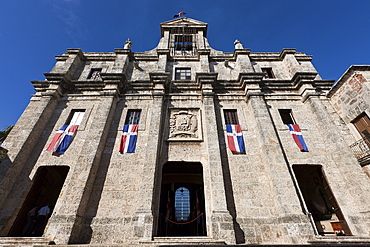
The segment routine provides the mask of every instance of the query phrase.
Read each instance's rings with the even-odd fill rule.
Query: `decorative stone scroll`
[[[168,141],[184,141],[201,140],[202,138],[200,124],[200,118],[199,109],[170,109],[169,132],[169,136]]]

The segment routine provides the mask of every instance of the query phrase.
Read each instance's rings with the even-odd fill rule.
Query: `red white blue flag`
[[[245,153],[245,149],[244,142],[240,125],[226,125],[227,137],[229,149],[233,152],[231,153]]]
[[[134,153],[136,145],[138,132],[138,126],[140,118],[140,111],[138,110],[130,110],[128,113],[123,129],[123,134],[121,138],[119,152],[122,153]]]
[[[173,19],[174,18],[176,18],[184,16],[186,13],[182,12],[177,13],[179,14],[174,15]]]
[[[301,130],[298,124],[287,124],[295,142],[299,148],[302,152],[308,152],[308,149],[305,142],[301,132]]]
[[[85,112],[75,112],[70,123],[70,124],[62,126],[57,132],[54,137],[50,144],[46,150],[49,151],[53,151],[53,153],[62,154],[64,154],[67,149],[71,143],[75,134],[76,134],[78,128],[80,123],[81,123],[84,113]]]
[[[130,125],[131,124],[125,124],[123,128],[123,134],[121,138],[119,153],[134,153],[135,151],[136,144],[138,131],[138,124],[134,124]]]

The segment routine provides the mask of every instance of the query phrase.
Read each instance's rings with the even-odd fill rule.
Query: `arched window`
[[[188,189],[184,187],[181,187],[177,189],[175,193],[175,216],[177,221],[180,222],[188,221],[189,220],[190,210],[190,193]]]

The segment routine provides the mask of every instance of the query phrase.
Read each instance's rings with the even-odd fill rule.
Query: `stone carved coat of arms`
[[[169,129],[170,127],[169,139],[197,139],[199,138],[198,127],[198,113],[199,111],[195,109],[191,110],[186,110],[172,109],[170,115],[170,120]]]

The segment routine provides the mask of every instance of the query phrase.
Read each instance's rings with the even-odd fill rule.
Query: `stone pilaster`
[[[52,216],[49,221],[49,226],[44,233],[45,237],[52,239],[58,244],[66,244],[78,241],[86,209],[89,206],[88,203],[98,167],[107,137],[109,128],[112,121],[118,98],[114,95],[102,96],[99,103],[95,114],[91,120],[91,125],[84,144],[84,147],[76,159],[76,164],[70,172],[72,173],[71,178],[72,183],[69,183],[61,202],[58,202]]]
[[[209,62],[209,58],[210,50],[206,49],[201,49],[203,50],[198,50],[200,63],[201,71],[201,72],[205,73],[209,73],[210,71]]]
[[[158,155],[161,148],[160,145],[161,142],[160,137],[162,122],[163,121],[164,91],[166,85],[169,81],[170,76],[169,73],[151,73],[150,75],[152,83],[154,84],[153,95],[152,93],[153,101],[150,116],[148,134],[148,139],[143,171],[140,177],[141,177],[140,196],[138,209],[133,218],[133,223],[134,227],[133,238],[142,241],[149,241],[152,239],[153,231],[153,213],[152,211],[154,186],[155,182],[155,173],[159,158]]]
[[[6,201],[6,205],[21,205],[20,197],[10,199],[8,196],[12,191],[12,189],[24,167],[27,163],[28,159],[36,145],[41,134],[57,105],[60,97],[44,97],[41,99],[33,99],[29,104],[9,135],[3,145],[3,147],[8,149],[8,159],[3,160],[1,164],[2,167],[9,167],[0,183],[0,209]],[[0,218],[2,219],[0,229],[2,235],[7,234],[18,213],[19,208],[13,208],[14,212],[10,212],[7,210],[0,210]]]
[[[249,115],[252,116],[255,123],[250,129],[258,135],[259,143],[253,144],[259,146],[261,159],[262,159],[261,166],[264,166],[269,175],[269,179],[271,182],[272,193],[277,196],[274,199],[275,208],[273,218],[277,218],[280,223],[280,231],[287,231],[294,224],[298,224],[306,233],[315,232],[311,225],[309,217],[305,217],[301,211],[307,212],[303,199],[300,194],[298,189],[298,185],[295,180],[292,169],[285,154],[283,147],[270,112],[270,107],[266,101],[263,93],[258,85],[258,81],[251,80],[246,82],[245,88],[246,92]]]
[[[252,64],[249,57],[250,51],[249,49],[238,49],[234,51],[234,55],[236,58],[236,64],[235,68],[238,73],[253,73],[254,71]]]
[[[215,82],[217,74],[203,74],[197,77],[202,87],[202,92],[204,108],[204,126],[208,126],[204,129],[205,133],[205,140],[207,147],[209,156],[208,157],[208,169],[204,169],[208,174],[204,175],[209,178],[208,183],[206,181],[205,187],[206,193],[211,193],[206,197],[210,199],[208,206],[211,209],[206,211],[211,213],[207,217],[207,230],[209,235],[215,240],[222,240],[230,244],[235,243],[235,235],[233,225],[232,217],[227,209],[225,189],[222,166],[222,164],[217,126],[214,97],[213,86],[212,84]]]
[[[131,53],[131,50],[127,49],[115,49],[116,57],[111,73],[124,73],[126,70],[129,62],[129,58]]]

